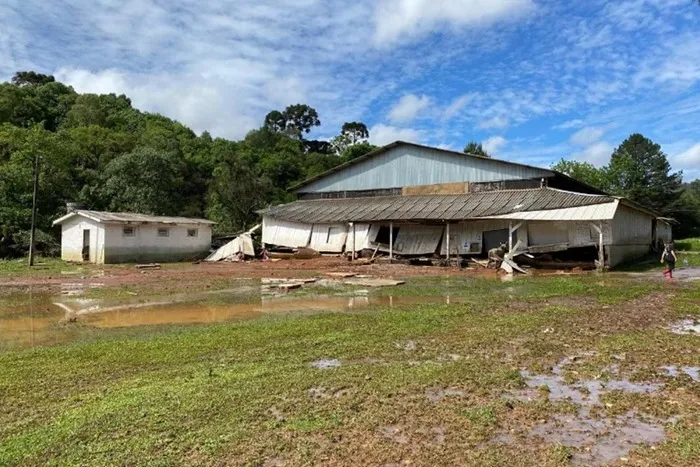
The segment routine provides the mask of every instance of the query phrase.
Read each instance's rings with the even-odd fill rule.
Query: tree
[[[463,152],[468,154],[488,158],[492,157],[483,149],[482,144],[474,141],[470,141],[465,147]]]
[[[341,135],[347,137],[351,145],[357,144],[359,142],[366,141],[369,137],[369,132],[365,124],[360,122],[347,122],[342,125]]]
[[[373,145],[366,142],[358,143],[347,148],[341,155],[344,162],[348,162],[357,158],[365,155],[378,149],[378,147]]]
[[[659,145],[640,134],[633,134],[624,141],[613,153],[607,170],[610,182],[610,190],[614,193],[628,198],[633,201],[665,214],[671,213],[676,206],[681,196],[682,178],[682,172],[672,173],[668,158]]]
[[[110,162],[105,168],[102,179],[101,195],[105,200],[105,204],[109,210],[135,212],[159,215],[179,215],[178,205],[180,188],[182,181],[178,179],[178,175],[173,166],[172,160],[163,153],[150,148],[139,148],[129,153],[121,155]]]
[[[11,81],[13,85],[20,87],[24,86],[43,85],[55,81],[54,76],[37,73],[33,71],[21,71],[16,73],[13,77]]]
[[[605,168],[598,168],[587,162],[570,161],[562,159],[551,167],[554,171],[560,172],[576,180],[584,183],[603,191],[609,191],[609,186],[608,175]]]
[[[284,134],[292,138],[299,139],[303,139],[303,135],[309,133],[313,127],[319,126],[321,124],[316,110],[309,106],[304,104],[289,105],[283,112],[275,110],[268,113],[265,119],[264,126],[272,131]]]
[[[255,223],[258,218],[257,211],[265,207],[272,192],[272,184],[270,180],[257,174],[250,165],[244,163],[235,156],[220,163],[213,172],[213,180],[211,186],[209,208],[206,212],[211,218],[219,223],[219,228],[224,231],[232,232],[245,230]]]

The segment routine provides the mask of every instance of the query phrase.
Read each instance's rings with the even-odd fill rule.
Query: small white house
[[[211,233],[213,222],[205,219],[153,216],[134,213],[115,213],[76,209],[53,222],[53,225],[60,225],[62,229],[61,248],[61,258],[65,261],[88,262],[99,264],[134,262],[173,262],[206,257],[211,247]]]

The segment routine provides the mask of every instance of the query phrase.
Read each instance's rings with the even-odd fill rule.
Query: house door
[[[83,232],[83,236],[82,257],[83,261],[89,262],[90,260],[90,230],[88,229],[84,229]]]
[[[500,230],[487,231],[483,232],[483,253],[486,254],[490,250],[494,248],[499,248],[503,243],[508,244],[509,229],[502,229]],[[513,233],[513,245],[517,244],[517,231]]]

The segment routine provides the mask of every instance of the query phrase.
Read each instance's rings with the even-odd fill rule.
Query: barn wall
[[[116,224],[104,224],[105,236],[104,262],[109,263],[140,262],[172,262],[206,257],[211,247],[211,226],[205,225],[137,224],[132,225]],[[159,237],[157,233],[159,228],[169,228],[169,237]],[[134,228],[134,236],[124,236],[124,227]],[[187,229],[197,229],[197,237],[187,237]]]
[[[104,262],[104,229],[102,225],[94,221],[78,216],[76,216],[62,223],[61,252],[61,260],[68,261],[82,262],[83,230],[90,230],[90,262],[100,264]]]
[[[394,223],[394,229],[399,229],[394,244],[394,254],[401,255],[431,255],[436,252],[445,226],[437,225],[404,224]],[[379,229],[383,226],[388,227],[389,223],[382,224],[378,223],[371,225],[368,236],[369,240],[368,245],[369,249],[374,249],[378,247],[378,251],[386,253],[389,251],[389,244],[379,244],[375,242]]]
[[[314,224],[312,228],[311,238],[308,246],[316,251],[324,253],[341,253],[345,245],[348,234],[348,224]]]
[[[266,244],[284,247],[293,248],[304,247],[308,246],[312,231],[312,224],[292,222],[274,218],[267,216],[263,216],[263,228],[262,242]]]
[[[657,239],[661,240],[665,244],[669,242],[673,239],[672,225],[660,220],[657,220]]]
[[[384,153],[350,166],[338,172],[330,174],[300,189],[298,193],[332,192],[397,188],[411,186],[463,182],[490,182],[508,180],[517,180],[547,177],[553,175],[550,171],[509,164],[497,160],[485,159],[431,149],[408,146],[399,146]]]
[[[650,247],[652,243],[652,224],[655,218],[645,213],[620,204],[613,220],[613,225],[612,229],[613,237],[612,245],[610,246],[609,263],[612,266],[642,257],[650,251]]]
[[[363,224],[355,223],[355,251],[359,251],[370,248],[369,239],[370,224]],[[346,242],[345,251],[351,252],[353,248],[353,235],[352,230],[353,229],[349,228]]]

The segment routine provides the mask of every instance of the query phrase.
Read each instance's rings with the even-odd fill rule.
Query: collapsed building
[[[556,171],[505,161],[402,142],[396,142],[303,182],[292,188],[298,201],[262,210],[262,243],[272,246],[294,248],[307,247],[325,253],[357,252],[364,250],[379,251],[393,257],[439,256],[446,257],[480,256],[504,243],[530,254],[547,254],[596,261],[612,266],[644,256],[653,246],[671,239],[669,223],[651,210],[623,198],[611,196]]]

